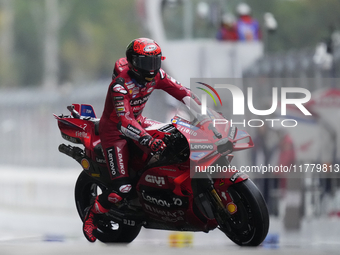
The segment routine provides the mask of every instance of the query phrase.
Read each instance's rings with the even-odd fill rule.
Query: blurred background
[[[312,100],[307,104],[314,116],[306,120],[293,109],[288,112],[290,118],[299,119],[299,127],[290,130],[266,127],[254,129],[245,128],[254,138],[256,145],[252,152],[235,154],[235,164],[299,164],[308,163],[335,164],[340,162],[340,129],[338,123],[340,100],[339,80],[340,72],[340,2],[336,0],[247,0],[129,0],[121,1],[99,0],[0,0],[0,174],[0,216],[0,241],[32,237],[45,240],[50,235],[58,240],[66,237],[81,238],[81,223],[76,213],[73,198],[73,187],[81,168],[74,160],[59,153],[58,145],[63,142],[53,114],[68,113],[65,106],[75,103],[93,104],[97,117],[101,116],[107,89],[116,60],[125,56],[125,49],[129,42],[138,37],[151,37],[161,45],[165,58],[163,69],[185,86],[190,87],[190,78],[230,78],[242,87],[255,87],[254,107],[268,109],[271,98],[271,87],[304,87],[312,93]],[[277,176],[267,179],[253,178],[267,201],[272,221],[270,234],[275,242],[289,239],[287,233],[295,233],[307,243],[312,237],[338,245],[336,238],[340,224],[340,184],[337,176],[325,174],[318,178],[283,179]],[[145,116],[165,122],[169,121],[176,109],[178,103],[161,91],[154,91],[144,112]],[[168,236],[148,232],[140,237],[148,241],[151,237],[166,243]],[[232,118],[230,110],[223,108],[224,113],[227,118]],[[225,237],[221,234],[215,237],[225,241]],[[226,105],[232,104],[225,98]]]

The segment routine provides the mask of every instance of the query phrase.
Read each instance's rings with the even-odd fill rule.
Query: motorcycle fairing
[[[137,187],[137,193],[141,204],[144,210],[152,220],[166,222],[168,229],[203,231],[207,231],[216,228],[216,221],[212,220],[204,219],[204,221],[198,217],[194,211],[194,206],[193,193],[191,185],[191,181],[189,171],[183,171],[178,167],[172,166],[165,166],[152,168],[145,171],[140,178]],[[196,225],[195,229],[191,228]]]
[[[159,189],[169,189],[173,191],[178,185],[182,185],[183,190],[176,195],[183,196],[185,195],[183,193],[189,194],[192,193],[190,186],[186,187],[183,183],[187,178],[183,179],[180,183],[176,183],[175,181],[178,177],[182,176],[189,171],[181,171],[177,166],[172,165],[168,166],[164,166],[151,168],[142,173],[137,186],[137,191],[139,185],[143,185],[153,187]]]
[[[62,133],[66,135],[80,140],[82,144],[86,147],[90,146],[91,133],[91,129],[95,128],[94,127],[94,124],[90,122],[81,119],[71,118],[59,118],[58,116],[58,125]]]
[[[202,179],[190,178],[190,162],[208,164],[215,164],[220,157],[222,164],[229,164],[233,156],[229,152],[230,144],[235,151],[253,147],[253,142],[247,133],[228,126],[215,128],[211,128],[211,119],[202,119],[193,125],[183,119],[160,127],[156,131],[153,126],[147,129],[149,134],[165,141],[169,148],[160,155],[151,155],[147,148],[140,148],[136,142],[131,140],[136,146],[131,152],[129,165],[134,168],[130,177],[137,185],[132,198],[122,204],[123,208],[111,209],[109,214],[102,217],[104,230],[114,221],[124,225],[131,226],[129,221],[142,225],[146,228],[169,230],[190,231],[202,231],[207,232],[218,227],[230,237],[235,242],[241,242],[227,233],[233,232],[228,223],[224,223],[225,217],[230,218],[230,223],[235,223],[236,232],[240,230],[240,235],[249,230],[247,222],[245,228],[239,229],[240,217],[247,213],[240,196],[236,188],[249,186],[232,185],[246,180],[248,176],[240,172],[223,174],[217,177],[208,176]],[[103,190],[108,188],[110,184],[105,182],[110,177],[105,177],[105,173],[108,175],[103,155],[97,158],[95,148],[101,152],[99,135],[95,132],[95,123],[99,122],[93,119],[95,115],[90,108],[84,108],[90,116],[80,115],[83,111],[80,105],[74,105],[68,108],[73,116],[56,116],[58,124],[64,138],[72,142],[83,143],[85,150],[75,146],[59,145],[59,151],[73,158],[83,166],[84,170],[77,180],[76,191],[76,204],[79,215],[83,219],[85,210],[96,194],[98,187]],[[200,150],[204,147],[196,146],[190,154],[190,142],[198,142],[197,133],[204,130],[210,133],[204,142],[213,144],[212,150]],[[111,228],[103,237],[111,236]],[[246,138],[249,138],[248,142],[236,143]],[[138,161],[141,163],[136,165],[133,161]],[[246,182],[240,185],[245,185],[251,182]],[[125,209],[132,210],[128,213]],[[83,187],[86,191],[84,196]],[[157,160],[162,162],[157,164]]]
[[[232,195],[228,192],[228,188],[232,185],[246,180],[250,177],[244,173],[238,172],[236,172],[230,177],[215,179],[214,182],[214,187],[222,202],[225,207],[229,212],[231,214],[233,214],[237,212],[237,207],[235,203],[234,203],[236,198],[231,196]]]
[[[61,116],[53,115],[58,121],[58,126],[61,132],[63,138],[74,143],[83,144],[85,148],[86,155],[94,160],[96,155],[92,155],[95,147],[100,141],[99,136],[95,134],[95,123],[89,119],[82,119],[72,118],[68,116]]]

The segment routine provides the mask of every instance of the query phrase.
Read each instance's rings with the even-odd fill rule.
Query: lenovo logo
[[[213,150],[214,147],[213,144],[207,144],[209,143],[205,144],[195,143],[191,143],[190,145],[190,149],[193,150]]]

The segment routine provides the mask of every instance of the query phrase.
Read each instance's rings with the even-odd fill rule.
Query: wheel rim
[[[233,203],[237,205],[237,212],[231,215],[231,216],[221,212],[224,215],[219,215],[222,221],[222,225],[221,229],[230,239],[236,243],[241,244],[246,244],[252,240],[254,236],[256,228],[253,215],[252,209],[249,202],[245,196],[232,188],[231,187],[229,191],[233,199]]]

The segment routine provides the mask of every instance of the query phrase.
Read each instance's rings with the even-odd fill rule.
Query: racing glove
[[[140,138],[139,141],[140,144],[147,147],[151,149],[151,151],[157,154],[161,153],[166,147],[166,144],[160,139],[156,139],[150,136],[144,136]]]

